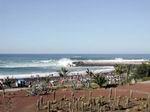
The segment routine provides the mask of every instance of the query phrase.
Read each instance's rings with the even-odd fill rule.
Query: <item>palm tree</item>
[[[60,77],[64,77],[67,76],[68,72],[68,70],[64,67],[62,67],[58,72],[58,73]]]

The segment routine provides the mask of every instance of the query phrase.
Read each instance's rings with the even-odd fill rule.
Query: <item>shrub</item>
[[[58,72],[60,77],[64,77],[67,76],[68,72],[68,70],[66,68],[62,67]]]
[[[145,77],[149,77],[150,75],[150,64],[140,64],[142,65],[138,65],[136,69],[134,75],[135,73],[135,77],[139,79]]]
[[[105,78],[105,77],[99,75],[95,75],[93,78],[93,82],[99,85],[99,87],[102,87],[107,81]]]
[[[94,89],[98,88],[99,86],[99,85],[95,83],[91,83],[91,88]]]
[[[120,75],[127,72],[127,66],[123,64],[116,64],[115,67],[115,73],[118,75]]]
[[[150,79],[150,77],[145,77],[141,80],[144,81],[149,81]]]
[[[45,82],[48,83],[49,83],[49,82],[51,79],[50,75],[49,77],[48,75],[45,79]]]
[[[82,86],[86,88],[90,88],[91,82],[92,81],[88,78],[84,79],[81,81]]]
[[[8,77],[7,77],[4,82],[3,84],[6,85],[6,86],[11,88],[13,83],[14,83],[14,81]]]
[[[33,85],[31,88],[31,90],[30,88],[28,92],[29,94],[30,95],[36,95],[45,94],[50,92],[50,88],[48,88],[47,84],[43,82],[41,82],[41,83]]]

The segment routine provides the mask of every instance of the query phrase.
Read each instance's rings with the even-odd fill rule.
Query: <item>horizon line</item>
[[[97,55],[150,55],[150,53],[0,53],[0,55],[40,55],[38,54],[43,55],[54,55],[52,54],[56,55],[54,54],[59,55],[68,54],[72,55],[76,54],[77,55],[78,54],[83,55],[81,54],[86,55],[90,55],[88,54]]]

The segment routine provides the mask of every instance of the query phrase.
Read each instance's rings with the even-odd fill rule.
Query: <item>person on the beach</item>
[[[29,83],[28,87],[31,88],[32,86],[32,84],[30,80]]]
[[[50,88],[52,88],[54,85],[54,81],[52,80],[53,81],[49,81],[48,86]]]
[[[60,82],[60,84],[64,85],[64,79],[61,79]]]
[[[3,83],[1,79],[0,81],[0,89],[4,88],[3,87]]]

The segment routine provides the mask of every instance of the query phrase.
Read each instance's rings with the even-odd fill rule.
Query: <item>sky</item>
[[[140,54],[138,53],[146,54],[150,54],[150,0],[0,0],[0,53],[64,53],[78,53],[101,54],[120,54],[124,53],[133,54]]]

